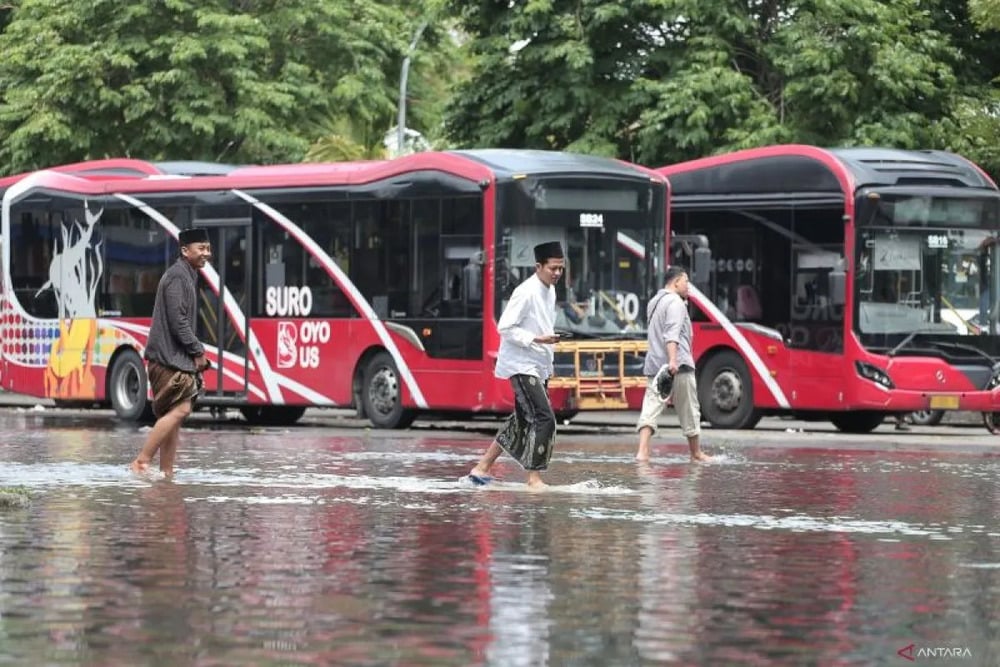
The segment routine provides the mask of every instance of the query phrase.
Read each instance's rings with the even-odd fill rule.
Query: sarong
[[[200,391],[200,377],[196,373],[182,371],[162,365],[150,360],[147,364],[147,373],[153,396],[153,413],[158,419],[180,404],[195,399]]]
[[[504,451],[517,461],[526,471],[546,471],[555,441],[555,417],[548,398],[546,384],[536,377],[527,375],[514,375],[510,379],[515,399],[515,412],[508,417],[497,434],[496,441]]]

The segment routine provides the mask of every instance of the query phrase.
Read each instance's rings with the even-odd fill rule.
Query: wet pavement
[[[103,414],[26,408],[0,410],[0,486],[22,486],[33,496],[27,509],[0,509],[0,665],[636,665],[909,664],[997,664],[1000,660],[1000,491],[1000,439],[961,425],[898,434],[888,426],[869,436],[840,436],[827,426],[772,420],[753,432],[705,431],[705,448],[718,457],[709,465],[690,465],[675,428],[657,438],[652,465],[635,464],[627,416],[575,422],[560,433],[546,493],[528,492],[514,463],[502,464],[502,481],[479,489],[460,480],[488,442],[492,422],[388,432],[364,429],[344,415],[311,412],[300,428],[252,429],[238,422],[218,424],[198,414],[183,431],[176,479],[139,478],[125,471],[144,434]]]

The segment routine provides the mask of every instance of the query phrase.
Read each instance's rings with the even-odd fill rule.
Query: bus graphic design
[[[45,395],[54,398],[94,398],[96,394],[96,381],[92,370],[98,329],[95,300],[96,290],[103,273],[101,242],[92,243],[92,239],[103,210],[93,213],[84,199],[83,208],[85,223],[75,219],[59,225],[60,238],[52,241],[49,278],[34,295],[38,298],[48,289],[53,292],[57,304],[59,336],[52,343],[44,378]]]
[[[295,366],[298,354],[297,347],[297,330],[294,323],[288,322],[278,322],[277,349],[277,357],[276,366],[279,368],[291,368]]]

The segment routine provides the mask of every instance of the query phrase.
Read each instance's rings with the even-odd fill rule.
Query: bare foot
[[[532,472],[528,474],[527,485],[530,489],[537,490],[541,490],[547,487],[547,484],[544,483],[540,475],[536,472]]]
[[[147,473],[149,469],[149,464],[134,460],[129,467],[131,471],[135,474],[142,475]]]
[[[635,459],[638,462],[648,462],[650,459],[650,454],[648,450],[644,450],[640,449],[638,453],[636,454]]]
[[[690,458],[691,462],[709,462],[714,458],[700,451],[696,453],[692,453]]]

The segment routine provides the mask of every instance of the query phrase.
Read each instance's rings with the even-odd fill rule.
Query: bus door
[[[249,263],[252,240],[251,211],[248,205],[244,212],[246,217],[199,217],[196,209],[192,225],[207,230],[211,244],[212,254],[211,264],[218,275],[218,292],[203,278],[199,280],[198,308],[196,335],[203,344],[217,349],[219,361],[203,373],[205,397],[241,397],[247,394],[249,363],[246,344],[246,335],[250,327],[250,288]],[[232,209],[241,207],[227,207],[227,214],[236,213]]]

